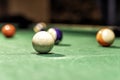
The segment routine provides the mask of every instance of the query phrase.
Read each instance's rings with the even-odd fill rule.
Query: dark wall
[[[62,23],[60,22],[65,23],[72,23],[87,24],[102,24],[102,15],[100,9],[100,8],[97,4],[96,0],[51,0],[51,13],[52,11],[51,16],[51,22],[58,23],[58,22]]]

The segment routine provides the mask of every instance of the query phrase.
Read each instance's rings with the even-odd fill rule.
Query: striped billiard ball
[[[41,31],[39,32],[38,32],[33,36],[32,41],[33,48],[39,53],[49,53],[47,52],[51,51],[52,47],[53,49],[54,44],[54,40],[52,36],[50,35],[51,34],[45,31]]]
[[[97,32],[96,39],[98,43],[102,46],[107,47],[112,46],[110,45],[114,42],[115,36],[114,32],[110,29],[108,28],[103,28],[101,29]]]
[[[34,28],[33,26],[33,31],[36,32],[42,31],[46,29],[46,24],[43,22],[39,22],[41,23],[37,23],[35,26]]]
[[[55,41],[55,44],[59,44],[62,40],[63,36],[63,34],[61,30],[57,28],[52,28],[48,29],[48,31],[53,37]]]

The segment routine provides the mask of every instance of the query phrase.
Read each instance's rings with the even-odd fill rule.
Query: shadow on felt
[[[40,53],[34,52],[36,53],[32,53],[38,55],[38,56],[51,57],[64,57],[66,55],[54,53]]]
[[[101,46],[99,47],[109,48],[120,49],[120,46],[113,46],[115,45],[107,47]]]
[[[111,46],[109,47],[107,48],[111,48],[120,49],[120,46]]]
[[[70,44],[66,44],[60,43],[62,44],[57,44],[54,46],[63,46],[68,47],[72,45]]]

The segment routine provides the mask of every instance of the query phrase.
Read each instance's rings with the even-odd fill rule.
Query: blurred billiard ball
[[[34,26],[36,27],[33,27],[33,31],[36,32],[42,31],[46,29],[46,23],[42,22],[38,23]]]
[[[107,47],[112,46],[110,45],[114,42],[115,36],[114,32],[109,28],[103,28],[101,29],[97,32],[96,39],[98,43],[102,46]]]
[[[56,45],[60,43],[62,41],[63,35],[62,31],[58,28],[49,28],[48,31],[52,36],[54,38],[55,42]]]
[[[10,24],[5,24],[2,28],[1,30],[3,35],[6,37],[13,37],[15,35],[16,29],[14,25]]]
[[[112,26],[108,28],[112,29],[115,34],[116,37],[120,37],[120,27],[118,26]]]

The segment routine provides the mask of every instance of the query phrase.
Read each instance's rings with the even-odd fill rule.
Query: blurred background
[[[119,6],[120,1],[118,0],[0,0],[0,21],[1,23],[8,22],[19,23],[22,27],[26,27],[28,24],[33,23],[41,22],[54,23],[60,23],[71,24],[75,24],[100,25],[120,25],[120,4]]]

